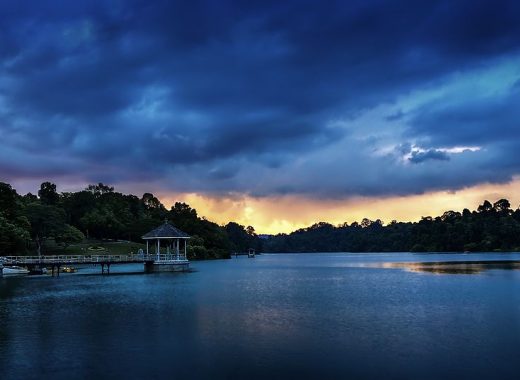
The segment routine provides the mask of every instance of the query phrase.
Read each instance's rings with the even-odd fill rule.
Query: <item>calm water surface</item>
[[[397,263],[445,261],[520,260],[520,254],[421,255],[403,254],[290,254],[257,256],[254,260],[243,257],[230,260],[192,263],[193,273],[142,274],[140,265],[113,267],[111,276],[98,276],[99,268],[83,268],[77,273],[53,278],[46,276],[0,279],[0,379],[46,378],[59,379],[147,378],[268,379],[306,378],[327,379],[519,379],[520,368],[520,271],[504,265],[479,265],[472,271],[425,271]]]

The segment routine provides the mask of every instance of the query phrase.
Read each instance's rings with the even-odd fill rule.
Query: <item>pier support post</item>
[[[110,263],[101,263],[102,273],[102,275],[105,274],[105,264],[106,266],[106,274],[109,275],[110,273]]]

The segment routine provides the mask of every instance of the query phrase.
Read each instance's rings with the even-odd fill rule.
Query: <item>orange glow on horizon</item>
[[[456,191],[440,191],[416,195],[380,198],[370,197],[357,197],[338,200],[322,200],[293,195],[256,198],[242,195],[217,197],[193,193],[177,194],[160,194],[159,197],[168,209],[177,201],[185,202],[197,210],[199,215],[222,225],[232,220],[245,226],[252,225],[258,233],[272,234],[292,232],[297,229],[307,227],[317,222],[328,222],[335,225],[360,221],[366,217],[370,219],[382,219],[387,225],[391,220],[404,221],[417,221],[423,216],[437,216],[448,210],[462,211],[465,207],[473,211],[486,199],[492,202],[502,198],[509,199],[513,209],[520,203],[520,178],[516,178],[509,183],[500,185],[484,184]]]

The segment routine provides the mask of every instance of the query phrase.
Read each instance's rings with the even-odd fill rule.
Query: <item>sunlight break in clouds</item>
[[[225,224],[232,220],[244,225],[253,225],[258,233],[273,234],[281,232],[287,233],[323,221],[336,225],[348,222],[360,221],[365,217],[372,219],[380,218],[387,224],[394,219],[398,221],[417,221],[423,216],[437,216],[448,210],[461,211],[465,208],[475,210],[486,198],[492,202],[502,198],[508,198],[515,209],[520,203],[520,178],[516,177],[512,182],[502,185],[485,184],[468,188],[455,192],[441,191],[417,195],[383,198],[358,197],[344,200],[319,200],[296,196],[287,196],[256,198],[241,196],[233,197],[216,197],[193,194],[160,195],[161,200],[169,207],[176,201],[183,201],[200,211],[200,215],[221,224]]]

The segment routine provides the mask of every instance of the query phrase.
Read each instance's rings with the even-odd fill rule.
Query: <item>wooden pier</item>
[[[40,269],[50,267],[52,271],[52,275],[56,274],[58,276],[62,267],[74,265],[100,265],[102,274],[110,274],[110,265],[137,263],[143,263],[146,269],[157,262],[166,263],[184,268],[189,262],[184,254],[131,254],[129,255],[61,255],[39,256],[10,256],[0,257],[0,267],[5,267],[22,266],[34,272]]]
[[[120,255],[63,255],[41,256],[10,256],[0,257],[0,276],[4,267],[14,267],[16,266],[25,267],[32,273],[43,273],[44,268],[51,267],[53,277],[55,273],[58,277],[60,273],[60,269],[66,266],[87,264],[100,265],[102,274],[109,274],[111,265],[137,263],[144,263],[144,268],[146,273],[153,272],[166,272],[187,271],[189,268],[189,262],[187,259],[187,243],[190,238],[188,234],[180,230],[169,223],[166,219],[165,223],[142,236],[146,243],[146,252],[140,249],[138,254]],[[166,242],[166,254],[161,254],[161,241]],[[155,241],[155,252],[151,253],[149,241]]]

